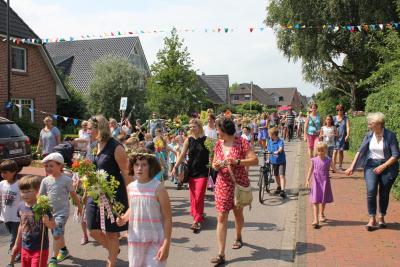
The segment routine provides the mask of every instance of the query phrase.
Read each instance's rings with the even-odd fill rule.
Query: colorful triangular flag
[[[73,120],[75,126],[78,124],[79,120],[75,118]]]
[[[66,122],[67,122],[69,118],[67,117],[63,117],[63,118],[65,121]]]

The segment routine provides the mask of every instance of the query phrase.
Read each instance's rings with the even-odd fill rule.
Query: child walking
[[[279,194],[281,198],[286,198],[286,194],[285,190],[286,182],[285,174],[286,170],[286,158],[284,146],[284,141],[279,138],[279,128],[275,127],[268,130],[270,137],[267,144],[267,150],[270,154],[270,161],[272,165],[275,178],[278,186],[274,193],[274,194],[278,195]]]
[[[332,115],[328,115],[325,120],[325,124],[321,129],[320,136],[320,140],[322,139],[327,145],[328,150],[327,154],[332,160],[335,144],[335,140],[338,135],[338,133],[336,127],[334,126],[333,117]]]
[[[152,178],[162,169],[154,155],[148,154],[146,150],[142,150],[137,153],[132,153],[129,158],[129,166],[130,174],[134,176],[136,180],[128,185],[127,188],[129,199],[129,208],[125,214],[117,219],[117,224],[120,226],[125,225],[129,220],[128,237],[128,242],[129,248],[128,252],[129,264],[130,267],[139,267],[146,266],[159,267],[166,266],[166,261],[168,257],[171,240],[172,224],[172,219],[170,201],[168,194],[163,184],[159,180]]]
[[[20,225],[19,225],[17,238],[12,253],[12,257],[21,251],[21,267],[43,267],[47,266],[47,262],[49,251],[48,228],[53,229],[56,225],[51,213],[50,212],[43,216],[40,220],[36,221],[34,217],[34,213],[32,208],[36,203],[41,181],[41,177],[31,175],[22,177],[19,183],[19,188],[22,199],[24,203],[21,204],[18,209],[18,215],[20,219]],[[44,231],[43,242],[41,245],[42,237],[42,231]],[[12,261],[8,266],[14,266]]]
[[[20,222],[17,211],[21,201],[17,178],[18,166],[16,162],[12,160],[4,160],[0,165],[0,170],[1,176],[4,180],[0,182],[0,221],[3,221],[10,235],[9,253],[11,252],[16,240],[19,226]],[[20,262],[20,252],[15,257],[11,259],[11,267],[14,262]]]
[[[306,187],[309,187],[311,178],[313,178],[311,182],[310,202],[313,204],[313,220],[312,224],[313,228],[318,229],[320,228],[320,222],[326,222],[325,211],[325,207],[327,203],[333,202],[333,196],[330,182],[329,173],[329,168],[331,165],[332,158],[327,157],[327,153],[328,147],[326,143],[322,142],[318,142],[316,147],[317,153],[317,157],[311,158],[311,164],[307,176]]]
[[[53,239],[53,254],[48,263],[48,267],[57,267],[57,263],[66,259],[69,255],[69,253],[65,243],[64,235],[65,231],[65,226],[68,219],[70,210],[69,197],[70,196],[76,204],[78,208],[78,215],[81,216],[82,210],[80,200],[75,191],[72,184],[72,179],[63,173],[64,159],[62,155],[58,153],[51,153],[42,160],[46,173],[49,175],[43,179],[40,187],[39,194],[48,196],[51,205],[53,209],[53,214],[56,226],[52,231]]]

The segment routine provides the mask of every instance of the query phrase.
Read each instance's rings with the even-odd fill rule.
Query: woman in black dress
[[[118,141],[111,137],[111,133],[109,128],[107,119],[100,115],[98,115],[93,117],[89,120],[90,128],[95,129],[94,133],[97,133],[97,138],[98,142],[97,147],[92,152],[94,155],[94,163],[96,166],[97,170],[104,170],[110,175],[114,176],[120,183],[116,193],[115,199],[124,205],[126,210],[128,207],[128,201],[126,187],[131,181],[131,178],[128,174],[128,160],[127,155],[123,147]],[[87,202],[86,209],[87,226],[90,232],[91,237],[108,250],[108,254],[107,267],[114,267],[116,262],[119,251],[119,232],[127,230],[127,225],[120,227],[115,223],[111,223],[109,219],[105,218],[105,233],[102,232],[101,227],[100,210],[95,202],[90,197]]]

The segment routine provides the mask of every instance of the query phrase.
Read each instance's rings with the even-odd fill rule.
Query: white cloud
[[[85,0],[81,5],[78,0],[45,2],[37,0],[12,1],[12,6],[31,28],[41,37],[58,37],[79,36],[83,34],[101,34],[105,32],[161,29],[169,31],[173,25],[179,29],[196,28],[197,32],[181,33],[195,63],[195,68],[208,74],[229,74],[231,82],[247,82],[252,81],[262,87],[277,87],[296,86],[303,94],[310,95],[317,91],[314,86],[303,81],[300,63],[289,63],[276,46],[276,39],[272,30],[256,31],[252,33],[248,32],[248,27],[265,27],[262,23],[266,15],[266,0],[252,0],[246,1],[236,0],[170,1],[152,0],[144,4],[139,4],[135,7],[127,2]],[[164,34],[144,34],[139,36],[141,40],[147,59],[150,64],[155,60],[157,51],[162,48]],[[234,27],[234,33],[203,33],[204,28],[215,28]]]

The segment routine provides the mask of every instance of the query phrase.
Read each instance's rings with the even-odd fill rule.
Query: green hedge
[[[350,151],[354,152],[355,153],[358,149],[361,144],[364,137],[368,130],[366,117],[364,116],[357,117],[349,116],[350,126],[351,131],[350,132]]]
[[[37,144],[38,142],[41,129],[39,126],[33,123],[26,119],[22,118],[23,119],[14,119],[14,122],[19,126],[26,136],[28,136],[30,140],[31,144]]]
[[[379,91],[368,96],[366,103],[366,112],[375,112],[379,111],[385,114],[386,119],[385,122],[385,127],[390,130],[395,132],[399,141],[400,139],[400,83],[397,79],[395,81],[380,89]],[[395,197],[400,200],[400,179],[398,176],[392,190]]]

